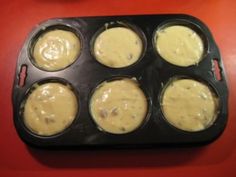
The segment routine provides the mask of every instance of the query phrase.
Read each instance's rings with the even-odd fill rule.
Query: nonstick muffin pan
[[[49,148],[68,147],[151,147],[161,145],[193,145],[209,143],[217,138],[223,131],[227,123],[228,105],[228,92],[226,79],[223,65],[219,50],[207,26],[194,17],[188,15],[178,14],[170,15],[145,15],[123,16],[89,17],[58,18],[54,19],[50,19],[36,26],[26,39],[18,58],[12,94],[14,113],[14,121],[15,127],[19,135],[24,142],[30,145]],[[117,134],[105,131],[96,124],[90,109],[90,100],[101,83],[125,79],[134,80],[145,95],[147,103],[147,108],[145,116],[141,124],[133,131],[126,133]],[[162,97],[165,90],[172,81],[178,79],[193,79],[208,86],[217,99],[217,108],[213,122],[208,126],[202,130],[196,131],[188,131],[177,128],[168,122],[164,115],[162,107]],[[60,132],[49,136],[40,135],[30,129],[24,122],[24,106],[31,93],[39,86],[46,83],[60,83],[71,89],[75,95],[78,103],[78,109],[72,123]],[[107,66],[97,61],[93,50],[95,39],[104,31],[114,27],[126,28],[131,30],[137,34],[141,40],[142,46],[142,52],[136,62],[126,66],[116,68]],[[156,49],[156,32],[172,25],[178,25],[187,27],[193,30],[201,38],[203,46],[203,52],[199,63],[185,67],[172,64],[163,59]],[[80,50],[75,60],[63,68],[50,71],[38,66],[35,60],[33,53],[34,47],[41,36],[52,30],[64,30],[74,33],[78,38],[80,42]]]

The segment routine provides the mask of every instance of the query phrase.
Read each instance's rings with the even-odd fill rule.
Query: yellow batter
[[[55,30],[45,33],[40,36],[35,45],[33,51],[33,56],[35,61],[38,66],[44,69],[49,71],[53,71],[65,68],[66,67],[74,62],[78,56],[80,52],[80,41],[77,36],[73,33],[69,31],[61,30]]]
[[[131,132],[140,126],[143,122],[146,116],[147,112],[147,100],[143,92],[140,88],[136,80],[130,79],[124,79],[120,80],[116,80],[108,82],[105,82],[98,86],[92,97],[90,101],[90,109],[92,116],[94,120],[100,128],[107,132],[117,134],[121,134]]]
[[[76,97],[73,92],[69,87],[59,83],[47,83],[37,87],[29,96],[25,104],[24,109],[24,122],[27,127],[33,132],[39,135],[48,136],[56,134],[61,132],[69,126],[75,118],[77,112],[78,106]]]
[[[101,63],[107,66],[114,68],[118,68],[125,67],[131,65],[137,61],[140,57],[142,52],[143,46],[142,42],[140,38],[135,32],[130,29],[123,27],[115,27],[106,30],[99,35],[96,39],[94,45],[94,53],[97,60]]]
[[[204,47],[203,42],[199,35],[196,32],[189,28],[184,26],[175,25],[173,26],[167,27],[162,30],[157,31],[156,34],[156,48],[158,52],[161,56],[163,58],[170,63],[174,64],[174,65],[187,67],[188,66],[198,64],[199,62],[202,58],[204,50]]]
[[[180,79],[171,82],[165,90],[163,95],[162,102],[162,109],[166,119],[169,123],[178,128],[187,131],[198,131],[203,130],[211,125],[214,121],[217,115],[219,101],[216,97],[214,93],[209,89],[209,87],[202,83],[191,79]]]

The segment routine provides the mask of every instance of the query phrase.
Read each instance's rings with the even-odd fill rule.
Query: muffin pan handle
[[[21,65],[19,74],[18,75],[18,86],[20,87],[24,87],[25,85],[26,80],[27,76],[27,65],[23,64],[24,65]]]
[[[214,74],[215,79],[219,81],[222,81],[223,78],[222,77],[223,73],[222,75],[223,70],[221,64],[219,63],[219,59],[217,58],[213,58],[212,61],[212,70]]]

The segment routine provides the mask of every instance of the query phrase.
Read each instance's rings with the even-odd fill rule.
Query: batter
[[[116,80],[108,82],[105,82],[98,86],[92,97],[90,101],[90,111],[94,120],[100,128],[107,132],[115,134],[122,134],[126,133],[131,132],[139,127],[143,122],[146,116],[147,112],[147,100],[143,92],[140,88],[136,80],[130,79],[124,79],[120,80]]]
[[[194,31],[191,29],[187,27],[178,25],[174,25],[174,26],[167,27],[162,30],[157,31],[156,34],[156,48],[161,57],[170,63],[174,64],[174,65],[186,67],[191,65],[195,65],[199,63],[199,62],[202,58],[204,50],[204,45],[202,40],[198,34]]]
[[[203,130],[210,126],[216,118],[218,109],[219,101],[216,97],[214,93],[209,89],[209,87],[202,83],[191,79],[180,79],[171,82],[165,90],[163,95],[162,102],[162,110],[167,121],[174,126],[180,129],[187,131],[191,131],[191,132]]]
[[[76,114],[78,110],[78,105],[76,97],[69,87],[59,83],[47,83],[37,87],[29,96],[25,103],[23,116],[25,125],[33,132],[38,135],[47,136],[53,135],[61,132],[69,126],[75,118]]]
[[[115,68],[119,68],[128,66],[134,64],[140,57],[143,49],[143,45],[141,40],[139,36],[133,31],[130,29],[123,27],[115,27],[106,30],[99,35],[96,39],[94,45],[94,53],[97,60],[98,61],[103,64],[109,67]]]
[[[35,61],[38,66],[44,69],[49,71],[53,71],[65,68],[66,67],[74,62],[78,56],[80,52],[80,41],[77,36],[73,33],[69,31],[61,30],[54,30],[43,34],[40,36],[35,45],[33,51],[33,56]]]

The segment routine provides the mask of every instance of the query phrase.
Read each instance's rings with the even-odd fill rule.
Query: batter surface
[[[77,112],[78,106],[76,97],[69,87],[59,83],[47,83],[37,87],[29,96],[25,103],[24,110],[24,122],[27,127],[33,132],[39,135],[48,136],[56,134],[62,131],[70,125],[75,118]]]
[[[147,112],[147,100],[143,92],[139,87],[137,81],[132,79],[124,79],[120,80],[116,80],[102,83],[96,90],[93,95],[90,101],[90,111],[94,120],[100,128],[107,132],[117,134],[121,134],[131,132],[138,128],[143,122],[146,116]]]
[[[131,65],[137,61],[140,57],[142,53],[143,47],[143,46],[142,42],[140,38],[135,32],[130,29],[123,27],[115,27],[106,30],[99,35],[96,39],[94,43],[94,53],[97,60],[101,63],[109,67],[115,68],[119,68],[124,67]]]
[[[219,101],[216,97],[214,93],[209,89],[209,87],[202,83],[191,79],[180,79],[178,80],[172,81],[166,89],[165,89],[162,100],[162,110],[164,114],[167,121],[174,126],[180,129],[187,131],[198,131],[203,130],[211,125],[214,121],[217,115]]]
[[[199,63],[199,62],[202,58],[204,50],[204,45],[202,40],[198,34],[194,31],[191,29],[187,27],[178,25],[174,25],[174,26],[167,27],[162,30],[157,31],[156,34],[156,48],[158,52],[161,56],[163,58],[170,63],[175,64],[173,65],[188,67],[186,66],[195,65]]]
[[[73,33],[69,31],[61,30],[54,30],[43,34],[40,36],[35,45],[33,51],[33,56],[35,61],[38,66],[46,70],[51,71],[62,69],[73,63],[76,59],[80,52],[80,41],[77,36]]]

